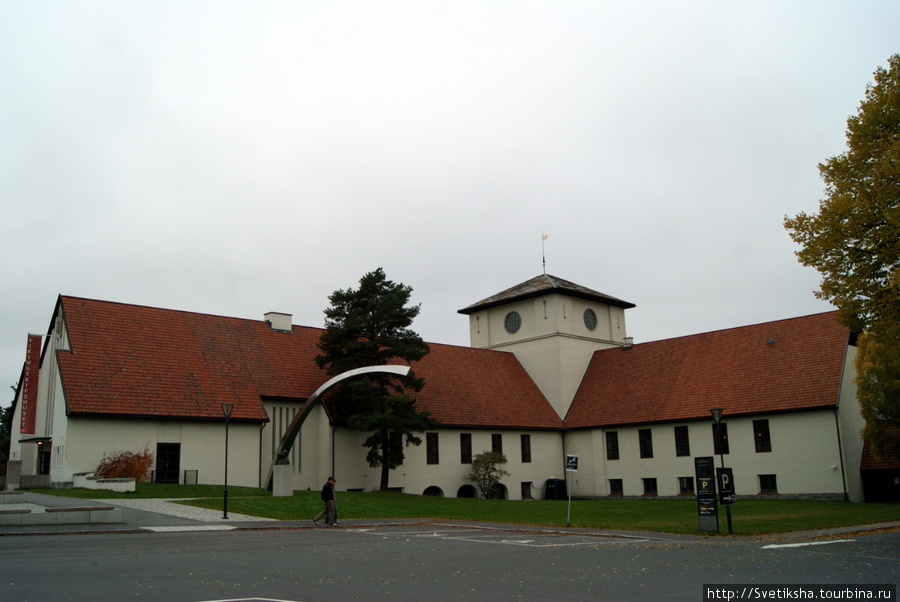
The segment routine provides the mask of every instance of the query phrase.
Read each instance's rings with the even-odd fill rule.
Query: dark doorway
[[[157,443],[155,483],[175,484],[179,484],[180,462],[180,443]]]
[[[38,470],[38,475],[49,475],[51,466],[51,450],[44,451],[43,446],[39,448],[38,461],[39,465]]]
[[[871,470],[862,470],[861,472],[865,498],[865,502],[900,502],[900,469],[893,469]]]

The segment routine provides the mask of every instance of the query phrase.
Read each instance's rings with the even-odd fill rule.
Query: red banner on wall
[[[41,347],[42,337],[38,335],[28,335],[28,340],[23,377],[21,403],[21,413],[20,433],[34,433],[36,426],[36,413]]]

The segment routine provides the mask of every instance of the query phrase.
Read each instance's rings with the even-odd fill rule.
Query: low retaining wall
[[[88,524],[116,524],[122,522],[122,509],[112,506],[86,506],[47,508],[34,505],[42,510],[36,511],[30,508],[7,508],[12,504],[31,504],[26,494],[8,495],[0,496],[0,503],[7,505],[6,509],[0,504],[0,526],[43,525]]]
[[[135,486],[136,480],[132,478],[104,478],[96,477],[91,473],[78,473],[73,476],[73,488],[99,489],[120,492],[135,492]]]

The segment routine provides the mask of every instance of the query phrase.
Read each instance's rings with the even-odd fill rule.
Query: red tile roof
[[[897,453],[893,445],[889,442],[885,447],[883,457],[878,457],[869,441],[864,441],[860,470],[897,470],[900,466],[900,454]]]
[[[223,419],[221,403],[235,403],[232,420],[267,420],[260,397],[308,398],[328,377],[313,363],[322,329],[294,326],[291,333],[273,331],[262,319],[257,321],[61,296],[60,306],[64,316],[71,350],[57,352],[69,415]],[[432,344],[432,353],[413,368],[427,383],[418,396],[418,405],[446,425],[491,426],[511,428],[561,428],[561,421],[511,353]]]
[[[709,408],[722,407],[726,416],[834,407],[838,397],[849,333],[837,321],[837,311],[637,345],[629,349],[618,348],[596,351],[565,420],[567,429],[693,419],[710,419]]]
[[[317,351],[318,330],[294,326],[293,333],[275,332],[262,320],[255,321],[61,296],[61,304],[72,351],[58,351],[61,375],[69,414],[177,417],[182,418],[222,418],[221,403],[235,403],[232,419],[267,420],[259,396],[308,397],[326,378],[312,361]]]
[[[446,426],[526,428],[533,429],[562,429],[562,421],[514,355],[508,352],[435,344],[429,344],[431,352],[412,368],[416,375],[424,377],[426,385],[417,396],[417,408],[430,412]]]

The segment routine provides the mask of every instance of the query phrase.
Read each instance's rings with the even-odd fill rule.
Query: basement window
[[[760,489],[760,493],[778,493],[777,486],[776,475],[772,474],[765,474],[763,475],[758,475]]]

